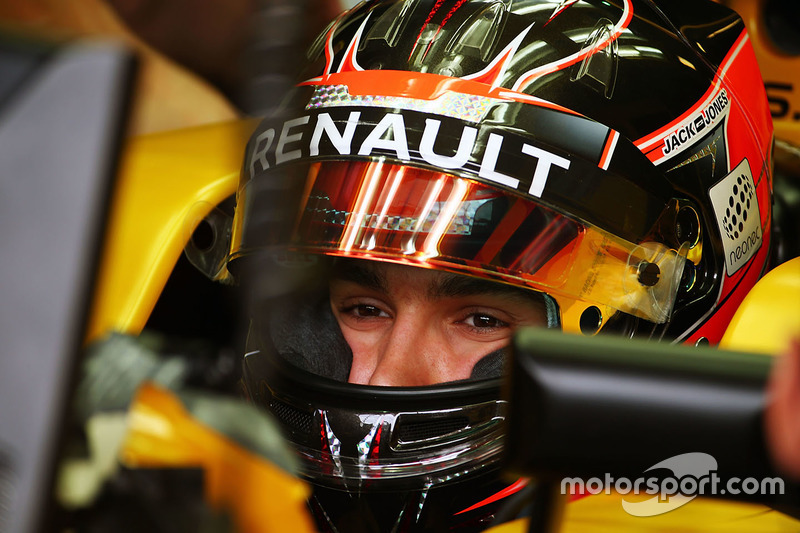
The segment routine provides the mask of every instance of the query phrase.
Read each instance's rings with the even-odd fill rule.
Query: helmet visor
[[[657,241],[633,243],[563,214],[536,201],[469,179],[381,160],[365,161],[318,161],[310,166],[298,216],[289,247],[298,252],[373,259],[450,271],[529,287],[559,297],[596,303],[658,323],[666,322],[672,307],[684,259],[677,251]]]

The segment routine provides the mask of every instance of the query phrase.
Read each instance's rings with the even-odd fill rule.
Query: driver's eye
[[[489,315],[474,314],[467,318],[466,322],[470,324],[471,326],[479,328],[496,328],[503,327],[507,325],[506,323],[496,318]]]
[[[353,313],[360,317],[374,317],[387,316],[378,307],[370,305],[358,305],[353,308]]]

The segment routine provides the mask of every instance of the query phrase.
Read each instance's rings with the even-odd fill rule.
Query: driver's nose
[[[429,320],[415,312],[397,317],[377,348],[374,366],[367,382],[369,385],[382,386],[424,386],[462,378],[462,376],[452,376],[452,370],[446,367],[448,346],[445,337]]]

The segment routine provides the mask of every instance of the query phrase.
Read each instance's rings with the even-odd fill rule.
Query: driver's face
[[[419,386],[469,378],[474,365],[483,357],[507,345],[515,328],[524,325],[547,325],[546,311],[542,301],[523,290],[473,278],[414,267],[366,261],[349,261],[338,270],[331,283],[331,306],[346,340],[353,351],[353,362],[349,377],[351,383],[387,386]]]

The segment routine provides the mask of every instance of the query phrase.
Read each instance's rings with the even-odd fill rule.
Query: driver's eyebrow
[[[385,293],[389,293],[388,283],[386,279],[380,271],[360,265],[352,261],[345,261],[335,266],[333,270],[333,278],[353,283],[374,290]]]
[[[439,275],[431,281],[426,290],[426,297],[432,301],[437,299],[490,294],[513,297],[524,300],[534,299],[538,301],[541,297],[538,293],[492,281],[449,273],[439,273]],[[388,294],[390,290],[388,282],[381,270],[362,265],[354,261],[342,261],[333,268],[333,278],[354,283],[363,287]]]
[[[529,291],[494,281],[480,279],[448,273],[440,275],[428,288],[427,294],[430,299],[435,299],[490,294],[516,297],[526,299],[530,299],[533,294]]]

